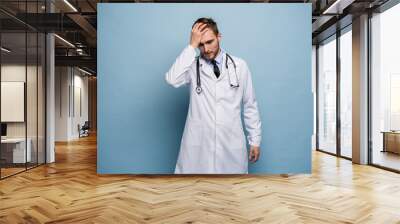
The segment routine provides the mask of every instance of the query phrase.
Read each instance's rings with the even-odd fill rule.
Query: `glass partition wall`
[[[1,95],[0,100],[1,141],[0,148],[0,178],[2,179],[15,174],[45,163],[45,60],[46,56],[45,47],[45,34],[39,31],[9,14],[0,10],[0,45],[1,49],[0,64],[0,81],[1,83],[0,90]],[[19,1],[18,6],[22,13],[38,13],[43,11],[43,1],[33,1],[35,2]]]

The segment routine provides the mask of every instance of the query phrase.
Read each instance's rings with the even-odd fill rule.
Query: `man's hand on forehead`
[[[196,48],[199,46],[202,36],[207,30],[208,24],[199,22],[194,25],[192,29],[191,36],[190,45],[192,45],[192,47]]]

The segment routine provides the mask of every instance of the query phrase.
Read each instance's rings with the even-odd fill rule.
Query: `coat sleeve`
[[[257,103],[254,90],[250,71],[246,63],[244,61],[244,82],[243,107],[243,111],[245,127],[248,134],[247,138],[249,145],[254,146],[260,146],[261,142],[261,136],[262,132],[261,125],[261,121]]]
[[[194,48],[190,45],[188,45],[181,53],[176,59],[174,63],[169,70],[165,75],[165,78],[168,84],[172,85],[173,87],[177,88],[183,85],[190,83],[191,80],[190,75],[190,70],[191,66],[195,60],[196,54],[196,52]]]

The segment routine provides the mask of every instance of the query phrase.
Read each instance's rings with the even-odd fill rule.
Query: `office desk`
[[[20,163],[31,162],[31,148],[32,142],[30,138],[27,138],[27,143],[26,152],[25,149],[25,138],[7,138],[5,139],[1,139],[1,156],[3,160],[7,163]]]
[[[383,148],[382,152],[390,152],[398,154],[400,154],[400,133],[399,131],[395,132],[389,131],[385,131],[380,133],[383,133]]]

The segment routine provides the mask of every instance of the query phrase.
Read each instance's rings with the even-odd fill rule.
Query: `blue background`
[[[152,174],[173,173],[178,154],[189,102],[188,88],[184,87],[176,89],[166,83],[165,74],[181,51],[188,45],[192,23],[199,17],[212,17],[217,23],[222,36],[221,46],[230,54],[243,58],[248,64],[251,72],[262,121],[263,135],[261,159],[256,163],[249,166],[249,173],[311,173],[311,138],[313,126],[313,101],[311,89],[311,4],[237,4],[192,4],[130,4],[98,4],[98,155],[97,165],[98,173],[105,174],[113,173]]]

